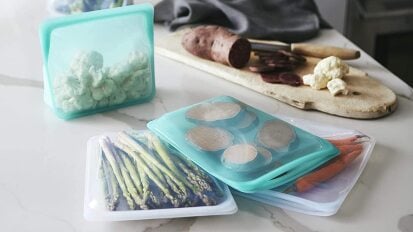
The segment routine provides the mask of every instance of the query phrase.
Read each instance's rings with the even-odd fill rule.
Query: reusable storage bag
[[[94,0],[95,1],[85,0],[48,0],[48,4],[47,8],[51,16],[63,16],[71,14],[75,14],[79,13],[92,11],[105,9],[125,6],[131,4],[133,0],[102,0],[98,1]]]
[[[40,34],[43,56],[44,82],[44,95],[45,101],[61,119],[68,119],[144,102],[152,99],[155,93],[154,71],[153,18],[153,7],[149,4],[143,4],[103,10],[78,14],[49,20],[43,23],[40,29]]]
[[[294,181],[285,185],[274,189],[261,191],[251,194],[244,193],[237,191],[233,191],[234,194],[242,196],[246,198],[289,210],[311,215],[324,216],[329,216],[335,214],[339,209],[349,193],[357,181],[365,167],[372,153],[375,143],[375,139],[360,132],[352,130],[334,127],[316,123],[300,119],[295,119],[287,117],[282,117],[287,121],[294,125],[307,130],[321,137],[333,140],[347,138],[359,137],[350,146],[357,146],[356,150],[362,147],[361,153],[339,173],[326,181],[313,183],[311,188],[303,192],[294,191]]]
[[[232,214],[237,211],[237,206],[228,187],[196,166],[174,149],[161,141],[149,131],[139,131],[129,130],[116,133],[107,133],[93,137],[88,141],[84,206],[84,217],[89,220],[98,221],[111,221],[138,220],[160,218],[170,218]]]
[[[230,186],[242,192],[255,192],[260,190],[271,189],[288,183],[323,164],[338,154],[338,150],[331,144],[325,140],[309,133],[286,122],[243,103],[231,97],[221,96],[168,113],[157,119],[148,123],[148,128],[165,141],[206,171]]]

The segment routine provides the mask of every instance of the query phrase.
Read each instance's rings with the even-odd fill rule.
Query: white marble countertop
[[[411,179],[413,175],[413,158],[411,138],[413,129],[413,101],[399,96],[399,108],[390,116],[375,120],[356,120],[337,117],[313,111],[302,111],[262,95],[171,60],[156,55],[156,75],[157,95],[152,102],[69,121],[59,120],[43,102],[43,95],[40,52],[37,31],[38,24],[46,15],[44,3],[34,4],[27,0],[20,0],[0,8],[0,107],[1,111],[0,130],[0,222],[1,231],[177,231],[346,231],[413,231],[413,187]],[[86,143],[89,137],[108,131],[116,131],[128,128],[144,129],[146,122],[167,112],[218,95],[230,95],[270,113],[281,114],[359,130],[375,138],[377,142],[371,158],[359,180],[336,215],[328,217],[307,216],[236,197],[239,210],[235,215],[191,218],[120,222],[89,222],[83,219],[83,207]],[[353,62],[357,67],[379,76],[389,78],[395,77],[363,53],[363,59]],[[335,31],[324,31],[314,41],[334,44],[340,46],[354,46]],[[156,36],[161,36],[165,31],[157,27]],[[390,78],[390,83],[398,81]]]

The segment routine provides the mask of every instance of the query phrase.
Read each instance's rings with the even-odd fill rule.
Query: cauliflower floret
[[[145,56],[145,53],[137,51],[133,51],[135,52],[131,52],[128,57],[128,63],[131,67],[131,69],[136,70],[134,71],[147,68],[148,64],[148,58],[146,54]]]
[[[96,104],[96,102],[92,97],[89,91],[88,93],[86,93],[76,97],[74,97],[74,104],[78,111],[83,110],[94,108]]]
[[[326,88],[329,81],[329,80],[326,76],[322,75],[312,74],[308,74],[303,76],[303,83],[306,85],[310,85],[311,87],[311,88],[319,90],[322,89]]]
[[[118,88],[115,83],[112,79],[107,78],[103,80],[101,85],[99,87],[95,88],[91,88],[92,95],[95,100],[99,101],[106,97],[108,97],[114,93]]]
[[[310,86],[314,85],[315,79],[314,74],[307,74],[302,77],[303,81],[304,86],[305,85],[309,85]]]
[[[65,112],[70,112],[91,109],[97,107],[103,107],[121,104],[127,99],[135,99],[146,94],[149,83],[150,74],[147,55],[137,51],[130,53],[126,60],[109,68],[103,68],[103,56],[99,53],[95,51],[84,51],[77,54],[72,61],[69,72],[54,80],[53,89],[57,106]]]
[[[64,74],[64,75],[57,77],[59,78],[54,79],[54,93],[56,97],[69,97],[75,95],[80,95],[86,92],[88,90],[87,89],[83,87],[79,80],[74,76],[70,74]]]
[[[332,80],[328,82],[327,87],[330,92],[333,96],[335,96],[341,93],[341,94],[346,95],[348,94],[347,84],[341,79],[335,78],[337,79],[332,79]]]
[[[109,99],[109,104],[112,105],[116,105],[124,102],[125,101],[127,97],[125,92],[120,88],[116,86],[118,88],[108,97]]]
[[[88,86],[92,81],[92,75],[93,73],[102,69],[103,65],[103,56],[99,52],[93,51],[84,51],[76,54],[71,64],[70,69],[73,74],[79,79],[82,84]]]
[[[54,92],[55,96],[56,105],[60,108],[65,112],[69,112],[81,110],[88,109],[94,106],[95,102],[91,96],[91,94],[88,88],[84,88],[80,82],[77,78],[71,75],[65,75],[55,80]]]
[[[148,58],[144,53],[136,51],[130,53],[127,60],[123,62],[114,65],[109,69],[108,76],[114,80],[118,85],[123,85],[123,82],[128,81],[128,80],[131,76],[135,75],[135,72],[142,70],[146,70],[148,67]]]
[[[339,58],[334,56],[331,56],[324,59],[319,62],[318,63],[314,69],[314,74],[317,75],[324,76],[329,80],[338,78],[342,78],[343,76],[349,72],[349,66],[345,63]]]
[[[89,71],[90,76],[91,78],[91,82],[90,84],[92,88],[96,88],[101,86],[105,81],[107,78],[108,72],[108,68],[100,69],[96,69],[98,68],[91,67]]]
[[[103,67],[103,55],[96,51],[83,51],[78,53],[77,53],[73,59],[71,66],[71,69],[74,71],[79,70],[79,68],[84,68],[88,71],[90,67],[94,67],[100,69]]]
[[[114,65],[109,69],[108,76],[108,77],[112,79],[119,85],[121,85],[125,80],[126,79],[132,75],[133,71],[130,65],[126,63],[119,63]]]

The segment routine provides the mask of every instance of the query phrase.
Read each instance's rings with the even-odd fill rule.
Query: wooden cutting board
[[[155,45],[155,50],[157,54],[170,58],[212,74],[216,76],[240,85],[271,97],[301,109],[308,110],[316,110],[335,115],[352,118],[367,119],[382,117],[391,113],[397,108],[397,97],[391,90],[377,81],[371,78],[366,73],[350,67],[350,73],[344,77],[351,94],[346,96],[332,96],[327,89],[321,90],[315,90],[307,86],[294,87],[282,84],[272,84],[263,82],[259,74],[251,72],[246,68],[240,70],[218,63],[196,57],[191,54],[184,49],[181,44],[181,38],[186,29],[170,34],[158,40]],[[319,59],[315,58],[308,58],[306,64],[293,71],[301,76],[312,72]],[[254,62],[254,58],[250,62]]]

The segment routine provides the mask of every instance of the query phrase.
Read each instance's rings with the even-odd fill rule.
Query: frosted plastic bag
[[[139,103],[145,102],[153,98],[155,93],[153,47],[153,7],[147,4],[112,9],[96,11],[49,20],[42,25],[40,32],[43,51],[45,94],[45,100],[52,108],[59,117],[67,119],[104,111]]]
[[[84,217],[89,220],[112,221],[149,219],[231,214],[237,212],[237,207],[227,186],[221,183],[200,169],[172,148],[166,145],[148,131],[131,131],[116,133],[107,133],[100,136],[92,137],[88,142],[88,147],[84,207]]]
[[[288,184],[275,190],[268,190],[262,191],[252,194],[247,194],[240,192],[234,191],[235,194],[243,196],[250,199],[286,209],[312,215],[325,216],[329,216],[335,214],[339,209],[347,196],[357,181],[369,159],[375,144],[375,139],[355,130],[351,130],[324,125],[300,119],[294,119],[280,115],[285,120],[293,124],[309,131],[321,137],[332,139],[346,138],[356,136],[361,136],[359,144],[363,147],[361,154],[353,161],[341,172],[327,181],[316,184],[313,188],[301,193],[295,191],[291,191],[291,184]]]

